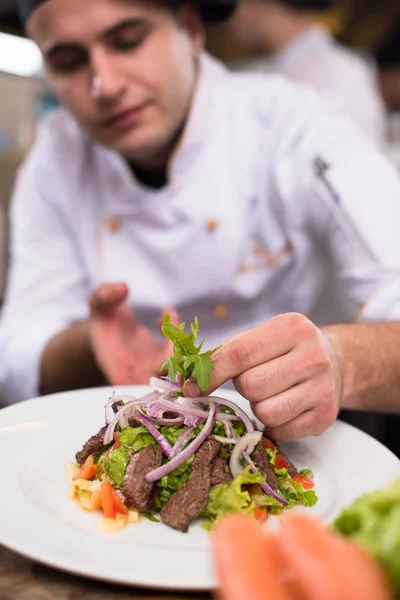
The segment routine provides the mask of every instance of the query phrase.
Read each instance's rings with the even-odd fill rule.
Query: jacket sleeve
[[[69,327],[73,323],[88,317],[88,300],[89,288],[84,269],[79,256],[76,237],[73,229],[54,200],[58,193],[56,184],[51,179],[39,180],[40,169],[35,169],[29,159],[19,174],[11,205],[11,234],[10,267],[5,302],[0,319],[0,386],[2,403],[9,404],[37,396],[39,392],[39,378],[41,355],[46,345],[53,336]]]
[[[312,238],[316,252],[327,253],[333,263],[336,274],[349,302],[360,319],[367,321],[400,320],[400,178],[395,168],[385,156],[345,118],[324,109],[314,99],[315,105],[310,104],[310,111],[307,118],[303,118],[301,125],[294,129],[289,143],[280,154],[280,162],[276,169],[278,185],[284,200],[287,221],[292,230]]]

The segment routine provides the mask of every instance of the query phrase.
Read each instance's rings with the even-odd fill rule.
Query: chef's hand
[[[382,571],[375,562],[364,550],[329,530],[316,520],[301,513],[284,515],[279,533],[267,532],[254,520],[247,516],[235,515],[224,517],[217,526],[212,538],[215,561],[220,584],[217,594],[219,600],[305,600],[365,600],[369,598],[376,600],[393,600],[394,596]]]
[[[101,285],[92,295],[90,299],[91,312],[90,331],[92,348],[97,362],[110,385],[148,384],[150,377],[159,374],[159,367],[164,360],[173,353],[172,343],[168,340],[164,343],[160,343],[150,331],[136,321],[134,311],[126,302],[129,292],[127,285],[123,283],[107,283]],[[174,310],[168,309],[171,319],[174,324],[179,325],[179,317]]]
[[[289,313],[272,318],[259,327],[240,333],[229,340],[213,355],[212,360],[215,368],[211,376],[212,382],[207,391],[201,394],[194,382],[188,382],[183,391],[189,396],[207,395],[232,378],[236,388],[251,403],[253,412],[266,427],[270,438],[281,440],[289,440],[322,433],[333,423],[339,412],[343,388],[343,375],[333,347],[323,332],[304,316],[294,313]]]

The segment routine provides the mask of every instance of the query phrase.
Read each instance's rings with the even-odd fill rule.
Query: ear
[[[197,54],[203,50],[205,43],[205,28],[199,12],[193,4],[184,4],[180,9],[178,15],[178,20],[181,27],[186,30],[191,40],[194,52]]]

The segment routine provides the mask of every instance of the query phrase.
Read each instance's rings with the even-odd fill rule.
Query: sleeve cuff
[[[394,321],[400,320],[400,279],[398,278],[378,288],[370,297],[366,302],[361,310],[358,321],[363,322]]]

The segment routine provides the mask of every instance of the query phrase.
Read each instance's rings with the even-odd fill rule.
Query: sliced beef
[[[253,454],[254,463],[264,476],[267,484],[275,491],[278,490],[278,481],[273,469],[269,464],[268,460],[268,456],[263,447]]]
[[[83,447],[80,451],[76,453],[76,461],[79,465],[83,465],[87,458],[91,455],[96,455],[110,447],[111,444],[107,445],[103,443],[106,426],[104,426],[98,433],[93,436],[85,443]]]
[[[190,521],[198,517],[207,506],[211,479],[212,466],[220,447],[220,443],[215,440],[210,438],[204,442],[197,452],[192,464],[192,472],[188,480],[174,493],[163,507],[161,511],[161,518],[163,522],[172,527],[183,532],[187,532]]]
[[[124,402],[121,400],[117,400],[112,404],[112,408],[114,413],[117,413],[119,409],[123,406],[124,406]]]
[[[146,481],[146,474],[161,466],[163,458],[162,450],[158,447],[155,451],[151,443],[142,450],[132,456],[126,469],[123,482],[124,486],[124,490],[128,505],[132,506],[143,513],[147,512],[150,508],[151,504],[151,496],[153,484]]]
[[[229,482],[233,479],[231,473],[226,470],[227,463],[221,456],[217,456],[212,464],[211,475],[211,486],[217,485]]]
[[[293,463],[281,449],[277,445],[278,449],[278,455],[288,463],[288,469],[287,467],[288,474],[292,477],[299,473],[297,469]]]

